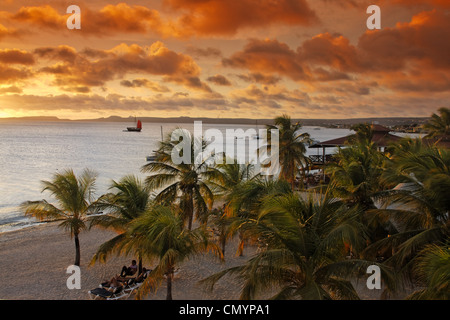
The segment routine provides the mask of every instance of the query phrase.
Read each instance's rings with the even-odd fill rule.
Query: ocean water
[[[117,180],[128,174],[135,174],[144,180],[145,176],[140,170],[143,165],[147,163],[146,157],[156,149],[161,138],[161,126],[164,135],[179,127],[193,131],[194,123],[178,124],[168,124],[144,123],[142,133],[127,132],[125,127],[133,125],[128,123],[88,122],[0,122],[0,233],[32,225],[37,222],[33,218],[24,217],[18,206],[24,201],[45,199],[51,201],[47,192],[42,193],[41,180],[51,180],[53,174],[64,169],[71,168],[78,174],[85,168],[93,169],[98,175],[96,186],[96,195],[99,196],[107,192],[112,179]],[[313,127],[304,127],[301,131],[308,132],[317,142],[347,135],[351,132],[346,129],[333,129]],[[203,130],[214,128],[221,130],[241,128],[245,130],[256,127],[249,125],[213,125],[203,124]],[[309,149],[307,154],[318,154],[322,149]]]

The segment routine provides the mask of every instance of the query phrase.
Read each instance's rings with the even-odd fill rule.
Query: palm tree
[[[340,148],[335,156],[335,161],[327,164],[326,172],[330,174],[330,183],[334,185],[334,194],[339,197],[346,200],[351,205],[357,205],[361,207],[363,211],[375,208],[372,196],[375,192],[382,190],[382,186],[380,177],[384,169],[385,156],[376,150],[374,143],[366,139],[355,139],[352,145],[345,148]]]
[[[105,261],[108,255],[114,251],[119,252],[121,247],[130,240],[126,233],[131,222],[143,214],[148,208],[151,203],[149,190],[145,184],[137,177],[133,175],[127,175],[117,182],[113,180],[110,188],[111,192],[101,196],[96,202],[94,206],[97,211],[106,211],[106,213],[92,217],[90,220],[90,227],[95,226],[113,230],[119,234],[101,245],[90,263],[94,263],[98,260]],[[142,273],[142,254],[137,249],[137,254],[139,262],[139,273]]]
[[[306,200],[293,193],[266,198],[257,217],[249,219],[241,226],[265,243],[265,247],[257,253],[243,265],[226,269],[201,281],[213,288],[214,284],[227,274],[235,275],[241,279],[243,283],[240,299],[252,299],[265,292],[277,290],[272,299],[291,299],[295,298],[308,299],[357,299],[358,296],[350,281],[350,277],[355,277],[364,272],[368,266],[376,263],[369,261],[345,258],[345,245],[349,243],[356,249],[362,248],[364,241],[364,227],[358,222],[356,209],[350,210],[340,202],[333,199],[327,194],[315,198],[311,196]],[[379,265],[385,282],[389,289],[395,288],[395,282],[388,269]]]
[[[398,185],[390,190],[380,192],[375,196],[384,201],[383,207],[370,211],[374,218],[384,221],[391,221],[395,229],[389,237],[378,241],[367,249],[373,251],[383,248],[389,248],[394,254],[386,261],[407,270],[413,267],[415,259],[420,251],[428,245],[444,242],[450,235],[449,224],[450,200],[447,193],[450,188],[450,151],[446,149],[440,149],[435,146],[428,147],[410,141],[400,148],[398,152],[393,154],[392,159],[389,164],[390,184],[397,179]]]
[[[192,229],[192,224],[195,212],[197,218],[201,222],[205,223],[213,203],[213,194],[208,185],[204,174],[208,165],[207,159],[198,164],[194,160],[195,152],[194,151],[195,142],[193,137],[190,142],[190,154],[188,163],[182,162],[178,164],[173,161],[172,156],[172,152],[177,147],[176,143],[172,142],[169,134],[169,138],[164,141],[160,142],[160,147],[157,152],[156,161],[148,163],[142,167],[142,172],[155,173],[146,178],[146,182],[150,190],[160,190],[155,199],[158,203],[165,204],[170,204],[176,201],[181,209],[182,218],[188,223],[188,230]],[[200,142],[203,147],[205,142]]]
[[[351,126],[356,133],[350,137],[345,148],[339,148],[337,152],[334,156],[335,161],[328,163],[325,171],[330,174],[330,183],[334,185],[334,194],[343,199],[352,206],[357,205],[361,207],[363,211],[376,208],[372,198],[373,194],[383,189],[382,180],[380,179],[385,167],[386,156],[379,152],[376,145],[372,141],[372,130],[370,125],[366,124],[359,124]]]
[[[223,254],[225,254],[226,241],[234,235],[234,230],[232,227],[235,215],[231,205],[233,200],[232,195],[234,190],[239,189],[248,181],[256,177],[253,175],[254,165],[250,164],[240,164],[236,162],[225,161],[222,163],[209,167],[205,175],[207,176],[215,196],[220,201],[223,203],[222,208],[215,208],[211,213],[210,217],[220,243]]]
[[[370,124],[366,123],[359,123],[351,126],[351,130],[355,131],[355,134],[351,135],[348,140],[349,144],[366,143],[366,144],[371,141],[372,141],[373,136],[373,132],[372,127]]]
[[[377,208],[374,196],[379,192],[384,189],[384,180],[380,179],[385,169],[386,156],[377,151],[375,144],[369,140],[366,134],[371,132],[366,131],[356,135],[350,146],[338,150],[334,157],[336,161],[326,165],[326,172],[330,174],[330,186],[334,195],[344,201],[349,207],[358,207],[360,212],[360,221],[369,227],[368,232],[369,236],[368,240],[368,244],[384,238],[388,235],[392,227],[389,220],[381,220],[369,218],[367,212]]]
[[[428,246],[420,253],[416,267],[419,271],[420,278],[425,285],[425,289],[417,290],[406,298],[408,299],[417,299],[422,300],[427,299],[450,300],[450,249],[448,244],[440,246],[434,245]]]
[[[440,115],[433,113],[430,120],[424,125],[424,129],[428,130],[428,135],[427,133],[426,138],[430,138],[441,137],[446,135],[450,135],[450,109],[446,108],[441,108],[438,110]]]
[[[231,222],[230,228],[232,233],[239,232],[240,240],[237,254],[242,256],[246,242],[254,243],[258,243],[258,236],[253,233],[248,232],[246,228],[242,228],[247,222],[256,219],[263,204],[266,199],[271,197],[293,193],[291,186],[286,180],[268,180],[261,176],[255,176],[254,178],[246,181],[236,186],[227,196],[228,202],[227,209],[227,213],[230,218]]]
[[[299,173],[303,174],[304,169],[309,165],[309,158],[305,155],[306,151],[306,144],[310,143],[310,137],[308,133],[298,133],[302,126],[299,122],[292,124],[291,118],[287,115],[283,115],[274,119],[274,125],[267,125],[268,129],[279,129],[279,157],[280,171],[279,178],[287,181],[290,183],[292,190],[294,190],[296,178]]]
[[[214,166],[208,167],[205,176],[207,176],[209,182],[212,187],[214,187],[214,191],[215,195],[217,195],[219,199],[223,199],[225,202],[229,202],[228,196],[232,190],[241,185],[245,182],[255,177],[254,172],[254,164],[240,164],[235,161],[231,162],[228,160]]]
[[[45,200],[35,201],[28,201],[21,204],[21,208],[26,215],[31,215],[42,221],[44,220],[63,221],[58,225],[70,233],[71,238],[74,237],[76,253],[74,265],[80,266],[80,248],[79,235],[81,231],[87,229],[86,220],[89,213],[93,212],[93,200],[96,174],[86,168],[78,178],[71,168],[60,173],[56,173],[51,181],[42,181],[43,187],[42,192],[49,191],[56,201],[55,205]]]
[[[138,295],[139,298],[150,290],[155,289],[160,285],[162,279],[166,278],[167,290],[166,300],[172,300],[172,286],[175,269],[184,261],[197,254],[211,250],[220,257],[222,257],[220,250],[217,246],[208,242],[208,238],[205,229],[199,228],[192,230],[188,230],[184,228],[184,222],[180,215],[170,208],[161,206],[157,206],[151,208],[138,218],[134,220],[131,227],[128,231],[130,237],[133,237],[133,247],[138,246],[150,261],[157,259],[158,265],[152,270]]]

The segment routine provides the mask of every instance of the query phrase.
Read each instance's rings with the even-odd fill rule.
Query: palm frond
[[[48,203],[45,199],[40,201],[27,201],[22,203],[20,207],[24,214],[29,216],[33,216],[42,221],[45,220],[58,220],[63,219],[69,216],[63,211],[54,206],[55,205]]]

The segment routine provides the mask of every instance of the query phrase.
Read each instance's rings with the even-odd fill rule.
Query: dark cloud
[[[206,78],[208,81],[213,83],[217,85],[224,86],[229,86],[233,85],[231,83],[225,76],[221,75],[217,75]]]
[[[222,53],[219,49],[211,47],[203,48],[196,47],[191,45],[190,45],[186,47],[186,53],[192,56],[197,58],[212,57],[221,57]]]
[[[0,83],[13,83],[17,81],[22,80],[29,78],[30,78],[34,75],[32,73],[29,69],[25,68],[15,68],[0,64]]]
[[[280,82],[281,78],[279,77],[268,74],[264,74],[260,73],[256,72],[258,73],[253,73],[238,75],[239,78],[247,82],[254,82],[269,85],[273,85],[279,82]]]
[[[9,64],[32,65],[36,63],[35,62],[34,56],[30,53],[22,50],[16,49],[3,49],[5,50],[0,50],[0,63]]]
[[[212,0],[165,0],[164,2],[169,9],[173,12],[182,12],[182,15],[177,20],[179,28],[189,35],[203,36],[208,35],[232,35],[245,28],[259,28],[274,25],[285,25],[290,26],[301,25],[303,26],[317,23],[318,19],[315,13],[309,6],[305,0],[280,0],[276,1],[268,0],[244,0],[234,1]]]
[[[149,79],[135,79],[131,81],[127,80],[122,80],[120,83],[122,86],[132,88],[139,88],[144,87],[156,92],[168,92],[172,91],[167,87],[166,86],[162,86],[156,82],[148,80]]]
[[[298,59],[298,55],[294,50],[290,49],[288,45],[277,40],[261,40],[253,39],[248,42],[242,51],[234,53],[230,58],[226,58],[222,60],[222,66],[248,69],[254,73],[274,73],[282,76],[286,76],[294,80],[308,79],[308,75],[304,68],[301,61]]]

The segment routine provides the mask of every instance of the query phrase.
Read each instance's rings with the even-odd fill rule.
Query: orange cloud
[[[395,27],[372,31],[366,31],[355,46],[347,38],[341,35],[333,35],[329,33],[319,34],[304,42],[295,50],[291,49],[288,45],[277,40],[249,40],[246,46],[241,50],[222,60],[224,66],[246,69],[254,73],[273,74],[291,79],[295,81],[311,84],[315,81],[349,81],[361,78],[377,81],[379,85],[400,91],[444,91],[450,89],[450,42],[442,39],[450,39],[450,14],[435,10],[427,12],[422,12],[412,17],[411,21],[406,23],[398,23]],[[369,91],[360,91],[364,94]]]
[[[247,69],[252,71],[253,75],[258,75],[258,78],[253,77],[254,82],[263,82],[269,80],[273,83],[274,78],[273,74],[286,77],[296,81],[327,81],[349,79],[349,76],[345,72],[355,71],[361,69],[358,62],[356,48],[350,45],[348,40],[341,36],[334,37],[326,32],[306,41],[296,50],[291,49],[288,45],[277,40],[258,40],[254,39],[249,41],[242,51],[234,53],[230,58],[226,58],[221,61],[224,66],[228,66]]]
[[[232,35],[245,28],[253,28],[273,25],[300,26],[310,25],[319,22],[315,12],[311,10],[305,0],[246,0],[234,1],[212,0],[166,0],[163,5],[171,11],[169,17],[162,17],[159,11],[143,6],[135,5],[131,6],[125,3],[120,3],[115,5],[109,4],[98,10],[92,10],[88,7],[83,7],[81,11],[82,27],[79,33],[83,35],[91,35],[102,36],[117,33],[151,33],[166,37],[181,37],[215,35]],[[68,15],[64,12],[60,13],[50,5],[22,7],[19,11],[11,16],[14,21],[26,22],[38,27],[56,30],[64,30]]]
[[[276,1],[268,0],[246,0],[234,1],[212,0],[164,0],[165,5],[172,10],[179,11],[184,13],[177,21],[181,28],[195,35],[233,35],[243,28],[254,27],[261,27],[273,25],[285,25],[289,26],[300,25],[311,25],[318,21],[316,14],[310,8],[305,0],[280,0]]]
[[[356,47],[350,44],[350,41],[342,35],[338,35],[334,36],[328,33],[324,33],[316,36],[311,39],[304,42],[297,50],[299,61],[306,62],[316,65],[325,65],[334,69],[346,72],[361,71],[364,63],[359,55]]]
[[[122,78],[128,74],[138,74],[164,76],[163,80],[177,83],[199,90],[212,91],[209,87],[200,80],[200,68],[190,56],[175,52],[165,47],[163,43],[157,41],[148,47],[143,47],[136,44],[129,45],[121,44],[109,50],[93,50],[87,49],[78,53],[74,48],[63,45],[56,47],[47,47],[35,49],[34,53],[42,59],[48,59],[48,61],[58,61],[54,64],[41,68],[40,72],[54,75],[54,84],[64,88],[75,88],[79,92],[79,86],[102,86],[108,81]],[[164,86],[157,90],[161,91]]]
[[[26,79],[31,77],[32,75],[32,71],[31,73],[28,69],[22,68],[14,68],[0,64],[0,83],[12,83],[16,81]]]
[[[450,2],[447,0],[389,0],[390,5],[391,4],[397,4],[406,6],[410,6],[419,5],[426,6],[429,8],[441,7],[442,8],[450,8]],[[387,0],[382,0],[385,1]]]
[[[150,33],[160,35],[165,37],[171,36],[178,37],[180,31],[176,30],[169,21],[163,20],[158,11],[144,6],[135,5],[131,6],[125,3],[120,3],[116,5],[107,5],[98,11],[94,11],[87,8],[82,10],[82,33],[92,35],[107,35],[115,33],[138,33],[143,34]]]
[[[229,58],[223,59],[222,64],[227,67],[228,66],[247,69],[253,72],[266,73],[275,73],[282,76],[286,76],[294,80],[308,79],[308,71],[305,71],[304,67],[298,58],[298,54],[290,48],[287,44],[279,42],[278,40],[260,40],[254,39],[249,41],[242,51],[237,52]]]
[[[7,37],[12,37],[19,36],[20,34],[17,30],[11,29],[8,28],[1,24],[0,25],[0,40]]]
[[[0,51],[0,83],[14,83],[18,81],[30,78],[33,76],[33,72],[28,66],[35,64],[35,60],[33,55],[29,52],[17,49],[4,49]],[[10,65],[19,65],[13,67]],[[5,91],[1,91],[4,93]]]
[[[61,29],[66,27],[66,18],[58,13],[54,8],[49,5],[46,5],[38,7],[22,7],[16,14],[12,15],[12,19],[14,20],[27,22],[39,27],[47,28],[52,29]]]
[[[162,21],[158,11],[142,6],[130,6],[124,3],[120,3],[116,5],[107,5],[98,11],[92,10],[87,6],[82,6],[81,15],[82,27],[78,33],[82,35],[90,35],[103,36],[118,33],[139,33],[143,34],[149,32],[161,35],[176,35],[176,31],[172,30],[170,23]],[[22,7],[17,13],[9,15],[12,21],[25,22],[41,28],[59,31],[63,31],[67,30],[66,25],[67,18],[71,15],[64,12],[60,12],[49,5]],[[0,36],[2,30],[0,27]]]
[[[374,32],[366,32],[359,40],[358,47],[362,55],[366,55],[374,71],[379,71],[380,83],[394,90],[408,92],[440,92],[450,90],[450,42],[443,39],[450,39],[450,14],[442,11],[434,10],[426,12],[422,12],[412,17],[411,21],[406,23],[399,23],[393,28],[387,28]]]
[[[359,40],[358,47],[370,56],[371,63],[378,69],[398,69],[406,66],[407,63],[411,61],[426,66],[436,68],[450,68],[450,41],[446,41],[450,38],[450,13],[446,13],[436,10],[431,11],[422,12],[412,17],[411,21],[407,23],[399,23],[393,28],[387,28],[374,32],[366,32]]]
[[[0,63],[11,64],[33,65],[35,62],[34,56],[30,53],[22,50],[16,49],[3,49],[5,50],[0,50]]]

